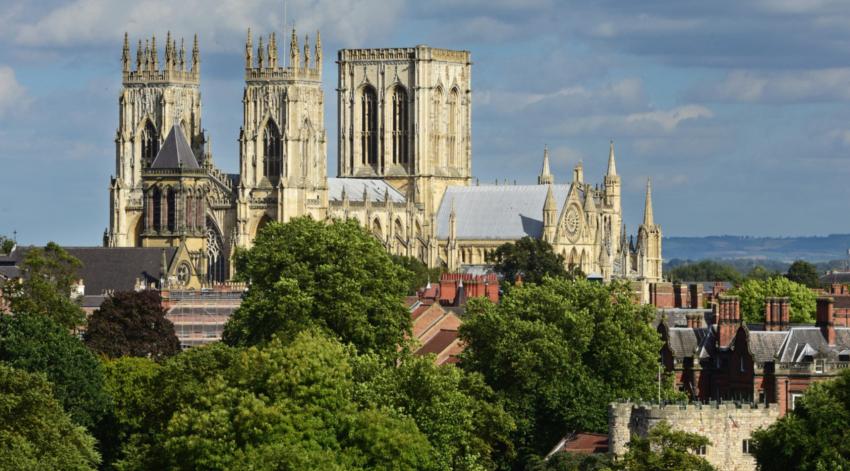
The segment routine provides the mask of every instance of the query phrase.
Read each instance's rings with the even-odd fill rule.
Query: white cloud
[[[16,109],[27,105],[29,101],[24,87],[17,81],[14,70],[8,66],[0,65],[0,117],[10,114]]]
[[[659,110],[628,115],[625,120],[627,124],[634,125],[640,125],[647,124],[660,126],[660,128],[667,132],[671,132],[677,128],[679,124],[685,121],[713,117],[713,113],[708,108],[698,105],[685,105],[666,110]]]
[[[692,95],[709,101],[757,103],[787,103],[850,100],[850,67],[806,70],[759,71],[737,70],[728,73],[722,81],[712,86],[704,87],[693,92]]]
[[[155,32],[162,34],[167,29],[186,35],[196,32],[202,37],[204,49],[233,51],[240,49],[247,27],[254,27],[257,32],[283,30],[283,3],[278,0],[221,0],[214,2],[203,0],[185,0],[178,2],[167,0],[120,1],[116,0],[75,0],[39,16],[39,11],[24,11],[16,13],[14,22],[8,20],[4,23],[15,25],[12,35],[17,44],[27,46],[63,46],[101,41],[113,41],[127,31],[134,36],[147,35]],[[310,32],[321,29],[326,39],[337,40],[350,45],[359,45],[370,38],[384,34],[393,29],[404,0],[293,0],[288,2],[287,23],[295,22],[299,31]],[[35,21],[26,21],[32,17],[36,17]]]
[[[631,113],[623,115],[613,114],[603,114],[573,118],[566,118],[558,128],[562,132],[572,135],[579,135],[587,133],[596,133],[604,131],[611,135],[625,136],[668,135],[676,131],[682,122],[712,118],[714,115],[712,111],[704,106],[689,104],[668,109]]]

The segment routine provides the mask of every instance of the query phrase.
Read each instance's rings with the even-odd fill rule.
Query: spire
[[[130,52],[128,32],[125,32],[123,46],[122,55],[122,59],[123,71],[127,74],[130,70]]]
[[[305,35],[304,52],[304,68],[309,70],[310,66],[310,53],[311,55],[309,44],[309,35]]]
[[[268,54],[269,68],[277,68],[278,56],[278,52],[276,40],[276,33],[272,32],[270,36],[270,40],[269,45]]]
[[[198,37],[197,32],[194,36],[194,41],[192,55],[192,66],[191,70],[195,75],[199,75],[200,71],[200,58],[198,41]]]
[[[608,162],[607,176],[612,177],[617,176],[616,167],[615,157],[614,142],[612,139],[610,142]]]
[[[143,54],[142,41],[140,38],[138,41],[137,51],[136,64],[136,71],[140,71],[142,70],[143,58]]]
[[[552,184],[550,183],[548,184],[547,193],[545,199],[544,208],[544,212],[551,211],[557,211],[557,205],[552,188]]]
[[[449,239],[455,240],[457,236],[456,229],[456,222],[457,216],[456,214],[454,198],[452,198],[451,203],[451,211],[449,217]]]
[[[150,44],[149,40],[145,39],[144,56],[144,62],[143,66],[145,71],[147,71],[151,69],[151,63]]]
[[[265,60],[265,51],[262,34],[260,35],[258,40],[257,59],[257,65],[261,70],[264,66]]]
[[[151,70],[155,71],[159,71],[158,53],[156,45],[156,38],[153,34],[151,44],[151,48],[150,53],[151,51],[152,65]]]
[[[583,165],[581,161],[579,161],[579,162],[574,168],[573,181],[580,184],[583,183]]]
[[[538,184],[550,184],[554,183],[554,179],[550,171],[549,154],[548,146],[544,146],[543,163],[541,173],[538,177]]]
[[[180,50],[179,55],[179,66],[181,71],[184,72],[186,71],[185,54],[185,47],[184,40],[181,36]]]
[[[293,28],[291,36],[290,47],[290,67],[297,70],[300,65],[300,56],[297,36],[296,34],[296,30]]]
[[[648,179],[647,182],[646,192],[645,207],[643,225],[646,226],[650,226],[654,225],[654,221],[652,204],[651,193],[652,188],[651,185],[651,179]]]
[[[322,49],[321,36],[319,31],[317,31],[316,41],[315,48],[315,64],[316,70],[321,71],[322,63]]]
[[[166,70],[171,70],[174,63],[173,59],[172,40],[170,30],[167,33],[165,48],[165,66]]]
[[[245,65],[246,69],[252,68],[253,64],[253,45],[251,28],[249,27],[247,31],[247,36],[245,50]]]
[[[594,196],[592,192],[589,191],[585,193],[585,200],[584,209],[585,213],[596,213],[596,207],[594,199]]]

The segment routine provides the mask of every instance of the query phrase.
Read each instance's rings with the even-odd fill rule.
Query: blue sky
[[[564,182],[579,159],[584,163],[586,178],[599,182],[605,168],[609,138],[616,140],[618,169],[624,180],[624,212],[631,233],[641,219],[645,178],[653,176],[655,215],[666,235],[748,234],[753,236],[850,233],[850,3],[829,0],[597,1],[513,0],[428,1],[382,0],[289,0],[287,12],[301,34],[322,30],[329,169],[336,169],[336,50],[342,47],[432,46],[471,50],[473,59],[473,172],[483,183],[503,178],[531,183],[538,174],[544,143],[550,146],[556,178]],[[124,30],[135,40],[152,35],[201,36],[203,124],[211,136],[214,159],[223,170],[235,172],[238,166],[237,140],[241,117],[244,37],[250,25],[256,34],[283,31],[283,1],[117,0],[22,1],[0,0],[0,235],[18,231],[19,240],[30,244],[53,240],[66,245],[97,245],[108,222],[108,181],[114,170],[114,137],[117,123],[121,46]]]

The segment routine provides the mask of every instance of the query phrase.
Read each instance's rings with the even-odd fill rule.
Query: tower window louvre
[[[371,167],[377,171],[378,161],[378,131],[377,98],[374,88],[367,86],[362,90],[361,103],[361,131],[360,142],[362,163]]]
[[[263,176],[270,178],[275,178],[281,175],[283,157],[282,152],[281,134],[276,124],[270,119],[265,127],[263,135],[264,161]]]

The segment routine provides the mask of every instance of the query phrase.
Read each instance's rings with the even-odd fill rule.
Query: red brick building
[[[782,413],[793,408],[795,401],[812,382],[831,378],[843,369],[850,367],[850,328],[836,325],[834,298],[820,296],[817,307],[817,320],[815,325],[790,325],[790,302],[788,298],[768,298],[765,303],[765,322],[759,325],[747,325],[742,322],[738,297],[722,296],[714,303],[713,316],[706,317],[716,320],[705,328],[694,323],[686,327],[671,327],[665,320],[659,324],[658,330],[664,342],[661,352],[661,361],[668,371],[674,372],[676,384],[695,401],[723,400],[755,401],[763,403],[777,403]]]

